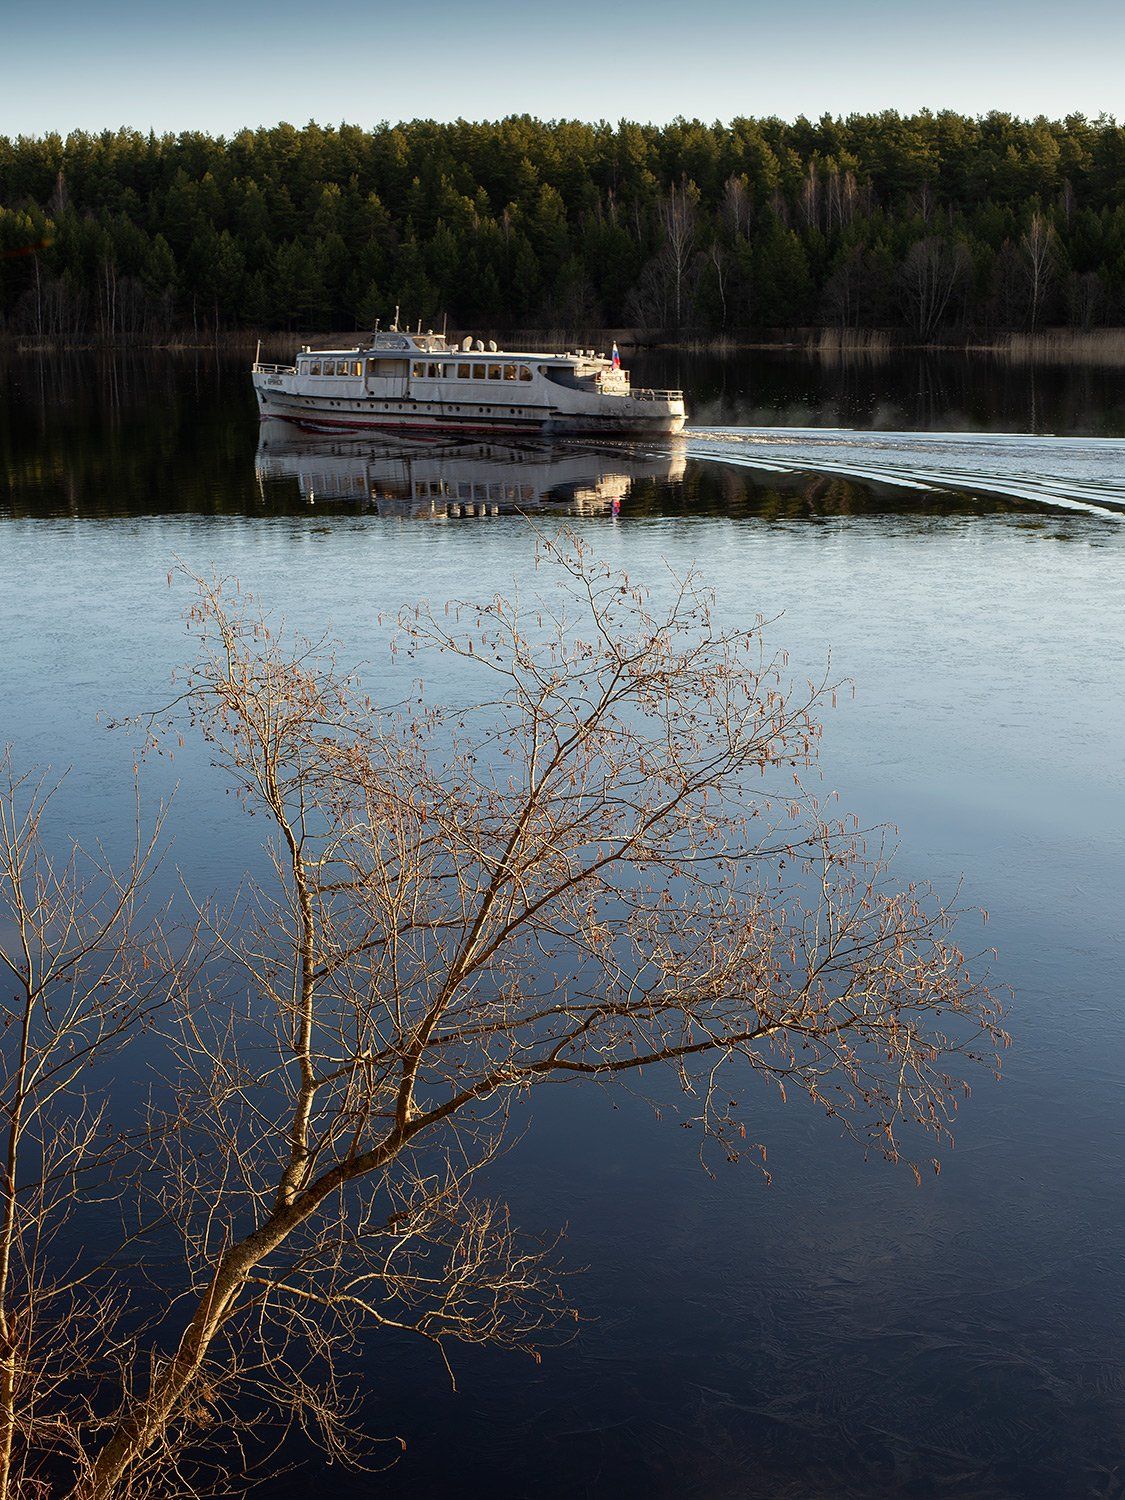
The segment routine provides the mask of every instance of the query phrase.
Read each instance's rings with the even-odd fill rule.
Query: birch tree
[[[1020,246],[1025,275],[1027,298],[1027,316],[1030,329],[1034,333],[1038,328],[1044,304],[1054,283],[1058,252],[1057,237],[1054,227],[1037,211],[1033,214],[1027,229],[1021,237]]]
[[[678,187],[674,182],[660,202],[658,211],[663,240],[660,259],[669,293],[675,329],[683,325],[686,282],[696,242],[699,193],[694,184],[682,179]]]

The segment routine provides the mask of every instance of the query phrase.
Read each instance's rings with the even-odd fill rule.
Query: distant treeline
[[[788,328],[887,329],[923,341],[947,335],[1125,323],[1125,126],[1073,116],[1062,122],[888,112],[839,120],[740,119],[723,126],[681,120],[665,127],[508,119],[498,122],[258,129],[225,139],[194,133],[160,137],[128,131],[0,140],[0,329],[44,339],[143,338],[181,329],[367,327],[401,303],[404,320],[466,328],[630,326],[693,335],[738,334]]]

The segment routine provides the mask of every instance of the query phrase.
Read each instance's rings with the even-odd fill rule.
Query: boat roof
[[[342,356],[370,353],[397,355],[406,358],[416,354],[447,356],[501,357],[526,361],[572,363],[584,360],[609,363],[608,357],[591,349],[579,349],[562,353],[557,352],[499,349],[492,340],[486,346],[485,341],[468,336],[459,343],[450,343],[443,334],[390,331],[375,331],[369,343],[345,348],[312,348],[306,345],[299,351],[301,355]]]

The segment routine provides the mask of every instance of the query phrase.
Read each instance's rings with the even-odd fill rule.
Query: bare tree
[[[1079,328],[1088,329],[1094,326],[1104,314],[1106,302],[1104,281],[1097,271],[1079,274],[1075,273],[1068,278],[1067,291],[1067,303],[1071,322]]]
[[[453,655],[480,684],[462,708],[430,708],[419,686],[393,711],[378,711],[338,667],[329,645],[293,641],[227,583],[202,582],[193,618],[202,646],[179,699],[241,797],[272,828],[273,879],[251,889],[239,916],[211,923],[232,967],[223,985],[185,1005],[177,1033],[181,1129],[169,1138],[166,1205],[183,1225],[189,1286],[169,1314],[167,1353],[142,1366],[78,1492],[85,1500],[145,1492],[165,1463],[261,1398],[298,1415],[341,1458],[351,1457],[352,1410],[335,1361],[362,1329],[410,1330],[437,1344],[469,1339],[535,1350],[561,1306],[551,1248],[521,1243],[501,1206],[476,1197],[473,1180],[501,1148],[510,1108],[541,1084],[674,1078],[705,1158],[766,1160],[743,1121],[742,1100],[755,1080],[805,1094],[851,1134],[893,1161],[947,1135],[970,1060],[996,1061],[1001,1013],[948,934],[955,912],[924,890],[893,885],[883,856],[803,790],[802,773],[815,763],[823,685],[795,693],[756,628],[723,631],[694,575],[677,582],[666,610],[571,540],[541,543],[553,580],[527,605],[517,596],[469,606],[464,625],[420,608],[401,620],[400,651]]]
[[[722,220],[735,240],[748,235],[752,213],[752,195],[746,174],[730,176],[725,182],[721,207]]]
[[[716,287],[719,295],[721,311],[721,327],[725,331],[727,324],[727,300],[726,291],[728,275],[729,253],[718,238],[713,239],[708,251],[708,259],[714,272]]]
[[[1037,331],[1044,302],[1054,282],[1058,256],[1057,237],[1054,226],[1037,210],[1020,240],[1020,248],[1023,259],[1027,296],[1027,315],[1031,332]]]
[[[829,230],[836,224],[842,227],[851,223],[856,213],[859,200],[859,190],[854,171],[850,168],[841,171],[838,165],[833,164],[828,177],[828,185],[826,205],[826,226]]]
[[[913,330],[922,339],[931,338],[945,322],[954,296],[966,282],[970,269],[970,257],[962,241],[929,236],[912,244],[899,269],[898,282]]]
[[[675,328],[680,328],[683,322],[685,281],[692,258],[696,239],[699,193],[694,183],[682,180],[678,187],[674,182],[668,192],[660,201],[658,210],[663,242],[659,258],[670,293]]]
[[[818,159],[814,156],[809,160],[806,174],[802,182],[799,202],[800,212],[807,228],[820,228],[822,188],[820,179]]]
[[[0,1499],[50,1494],[59,1465],[79,1462],[83,1444],[81,1380],[113,1358],[119,1302],[98,1272],[102,1257],[90,1255],[71,1223],[78,1209],[113,1196],[105,1174],[123,1142],[110,1125],[104,1084],[109,1061],[166,1002],[172,968],[158,925],[137,916],[159,840],[161,818],[147,838],[138,829],[131,857],[121,872],[72,844],[56,856],[44,829],[55,787],[43,780],[17,775],[7,751],[0,760],[0,1140]]]
[[[867,268],[866,255],[862,246],[853,246],[839,257],[825,284],[824,307],[841,330],[861,325],[866,308],[871,279]]]
[[[656,205],[656,222],[659,238],[657,250],[645,267],[628,300],[630,316],[644,327],[680,328],[691,305],[696,279],[704,257],[695,255],[699,193],[694,184],[683,179],[678,187],[675,183]]]

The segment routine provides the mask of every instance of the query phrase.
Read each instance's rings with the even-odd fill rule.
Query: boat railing
[[[640,389],[633,389],[630,393],[633,399],[637,401],[674,401],[683,399],[683,391],[674,389]]]
[[[253,366],[253,373],[274,374],[289,374],[294,373],[295,367],[291,365],[274,364],[259,362],[255,362]]]

